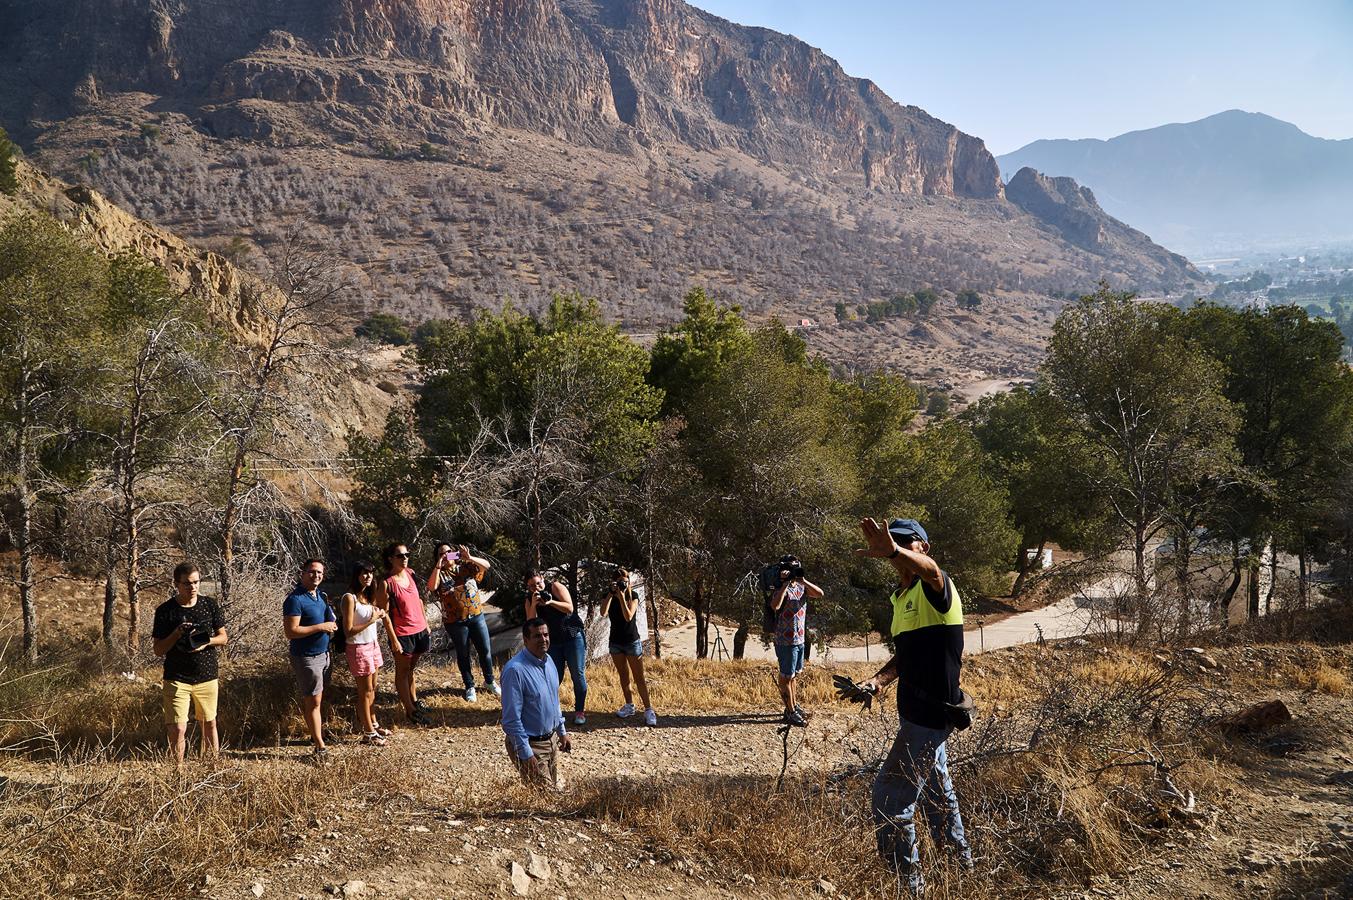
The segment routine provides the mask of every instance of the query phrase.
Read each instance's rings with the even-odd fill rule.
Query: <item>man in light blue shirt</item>
[[[502,722],[507,750],[524,781],[529,784],[547,784],[556,789],[560,786],[558,774],[558,753],[571,751],[571,740],[566,731],[559,701],[559,673],[549,656],[549,635],[547,623],[542,618],[532,618],[523,625],[524,648],[505,665],[500,676],[502,695]]]

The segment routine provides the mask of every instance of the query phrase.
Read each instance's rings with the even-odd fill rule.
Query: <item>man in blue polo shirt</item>
[[[308,559],[301,566],[299,583],[285,600],[283,608],[284,632],[289,641],[289,655],[301,700],[303,716],[314,745],[314,761],[323,763],[328,753],[323,737],[321,714],[322,695],[330,672],[330,636],[338,630],[336,617],[325,595],[319,588],[325,573],[324,564],[317,559]]]
[[[548,653],[550,644],[548,624],[537,616],[525,622],[522,630],[524,646],[504,667],[500,675],[502,695],[502,722],[507,750],[523,781],[529,784],[546,784],[557,790],[560,786],[558,767],[558,753],[571,751],[571,740],[566,731],[559,701],[559,674]]]

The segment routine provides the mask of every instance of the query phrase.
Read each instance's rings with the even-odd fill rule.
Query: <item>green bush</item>
[[[10,141],[4,129],[0,127],[0,193],[13,196],[17,191],[17,163],[18,149],[16,145]]]
[[[413,338],[409,326],[396,316],[388,313],[377,313],[368,317],[354,329],[354,333],[359,337],[380,343],[402,346],[409,344]]]

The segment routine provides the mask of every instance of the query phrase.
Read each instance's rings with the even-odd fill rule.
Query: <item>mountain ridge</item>
[[[1094,190],[1106,212],[1168,244],[1194,253],[1353,239],[1353,217],[1346,212],[1353,199],[1353,139],[1335,140],[1311,136],[1292,124],[1262,113],[1228,110],[1199,120],[1136,130],[1108,139],[1043,139],[997,158],[1007,179],[1026,165],[1053,176],[1069,176]]]
[[[1185,260],[1127,229],[1102,242],[1068,240],[1059,208],[1049,221],[1006,198],[995,161],[981,141],[915,107],[901,105],[802,41],[773,31],[739,26],[674,0],[245,0],[231,7],[212,0],[128,0],[98,18],[94,1],[0,0],[0,50],[16,61],[17,82],[0,85],[0,118],[38,163],[62,177],[87,183],[143,217],[244,261],[294,228],[349,260],[365,292],[354,316],[380,308],[413,319],[462,315],[509,300],[528,311],[542,307],[550,293],[576,290],[602,300],[609,313],[632,330],[653,330],[679,318],[680,298],[695,283],[759,316],[828,320],[898,294],[931,287],[947,298],[972,289],[992,298],[974,335],[956,335],[951,366],[1002,370],[1038,336],[1015,335],[1055,297],[1091,289],[1099,280],[1157,295],[1193,292],[1202,278]],[[831,348],[845,363],[866,364],[879,353],[845,342]]]

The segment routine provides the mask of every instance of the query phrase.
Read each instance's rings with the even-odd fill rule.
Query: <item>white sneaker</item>
[[[636,707],[631,703],[626,703],[620,708],[616,712],[617,717],[624,718],[634,715],[636,712]]]
[[[584,725],[586,722],[585,712],[579,711],[575,713],[573,721],[575,725]]]
[[[655,727],[657,724],[657,717],[653,708],[650,707],[645,710],[644,716],[646,726]]]
[[[502,694],[501,688],[498,682],[494,681],[488,685],[489,689],[494,695],[496,697],[501,698]]]

